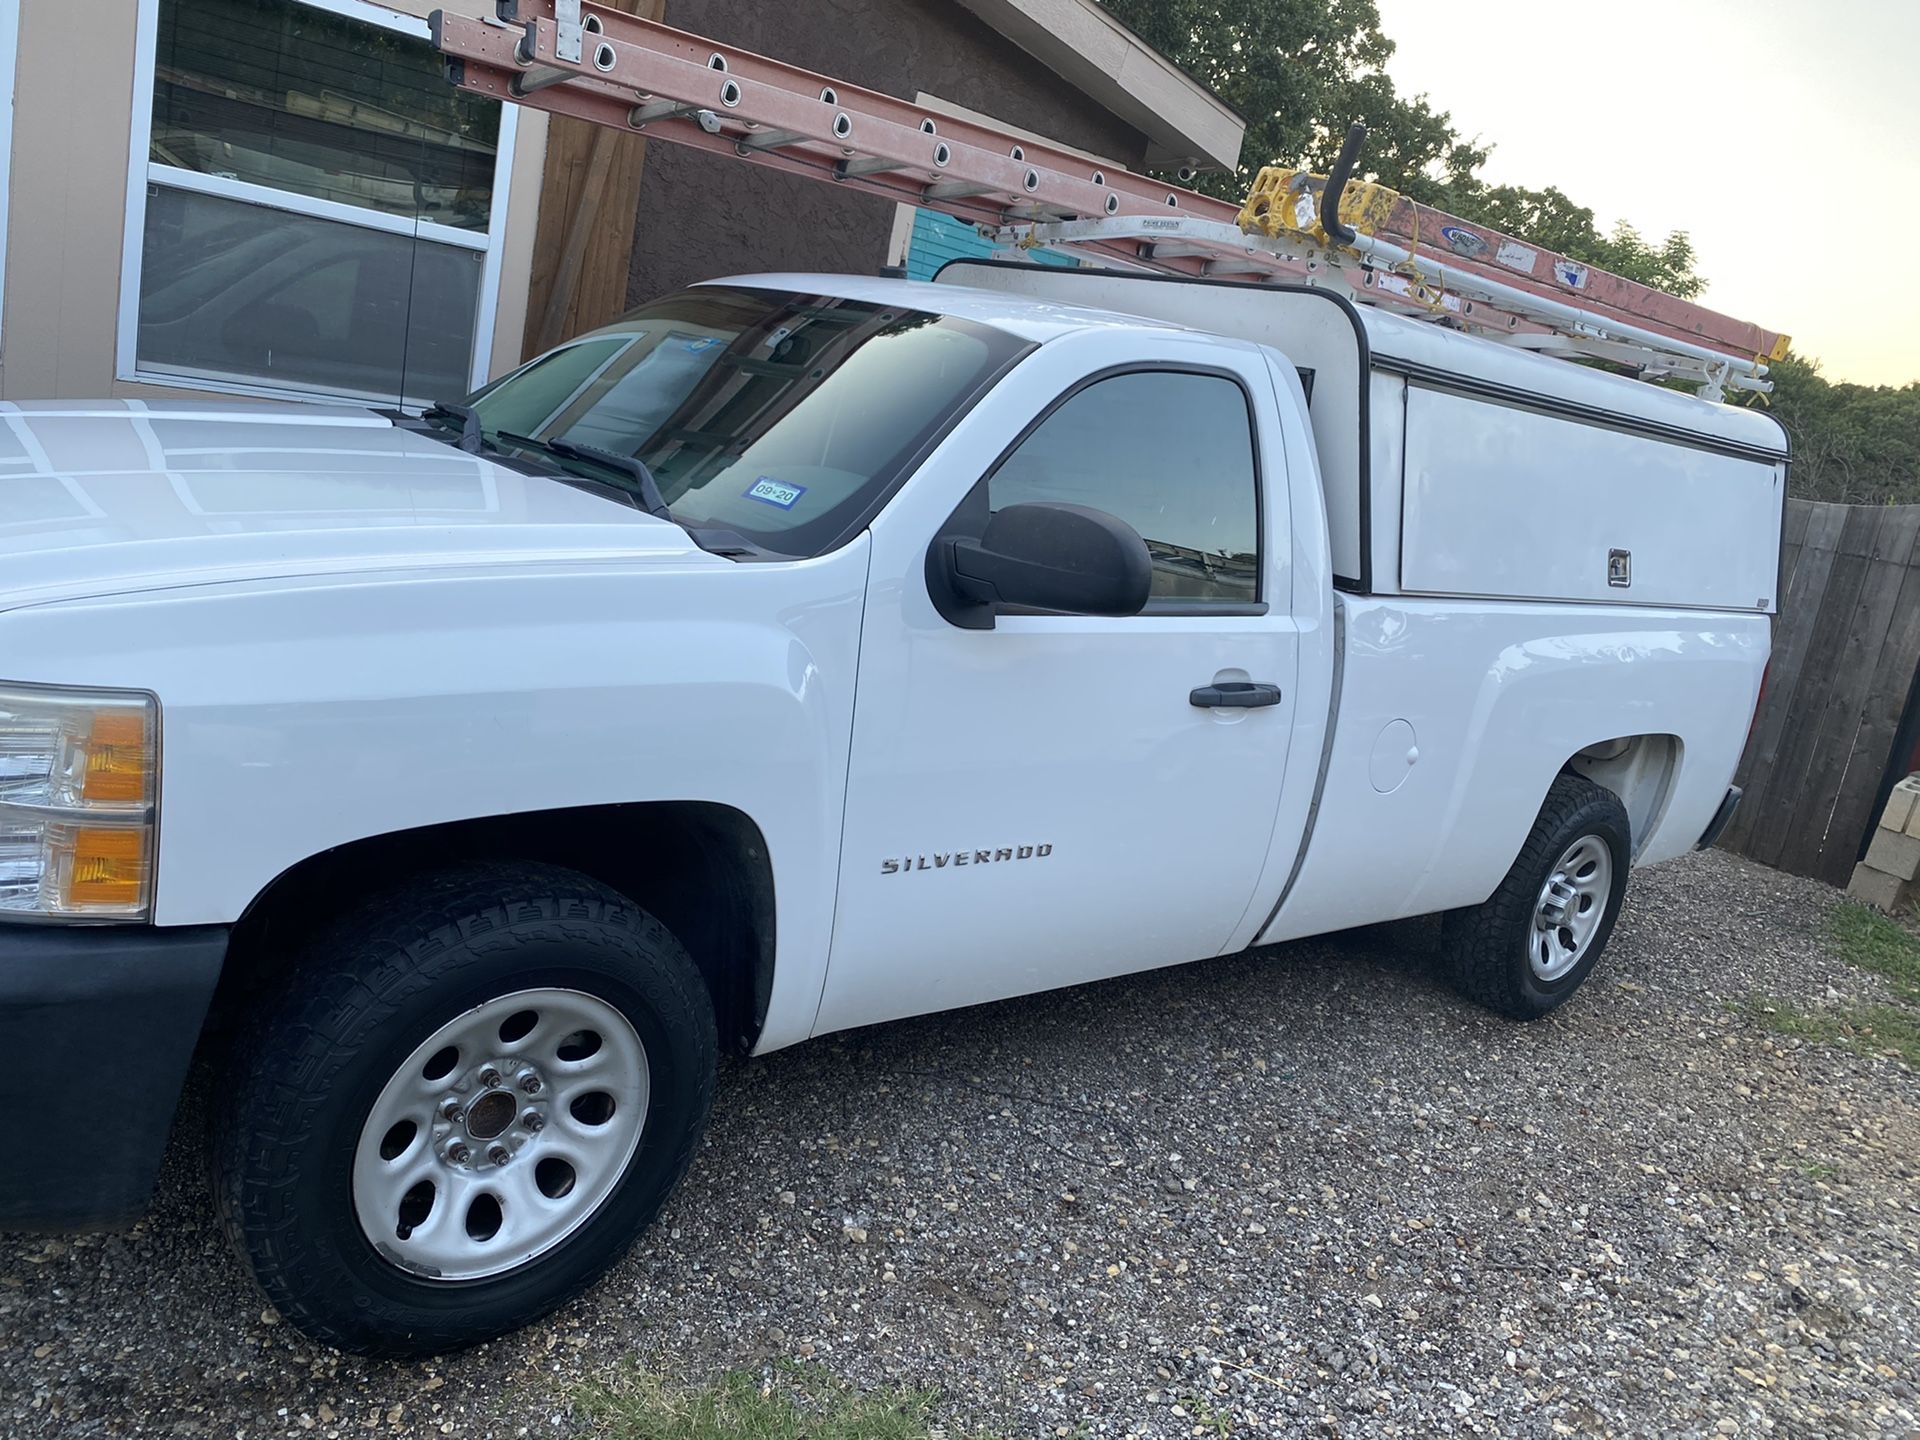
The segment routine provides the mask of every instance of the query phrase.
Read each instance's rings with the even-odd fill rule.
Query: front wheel
[[[214,1177],[224,1220],[278,1311],[310,1336],[358,1353],[418,1356],[472,1344],[533,1321],[585,1288],[623,1254],[684,1173],[710,1107],[718,1052],[712,1010],[698,972],[669,931],[614,892],[570,871],[492,865],[437,876],[365,908],[318,937],[232,1061],[215,1124]]]
[[[1456,986],[1471,999],[1519,1020],[1540,1018],[1567,1001],[1590,973],[1607,944],[1624,897],[1631,856],[1628,813],[1615,793],[1581,776],[1563,773],[1555,780],[1533,828],[1499,889],[1484,903],[1446,916],[1443,943]]]

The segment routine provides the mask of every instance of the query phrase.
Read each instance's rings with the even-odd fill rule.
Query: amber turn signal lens
[[[157,700],[143,693],[0,683],[0,920],[150,920],[157,855],[158,768],[161,730]]]
[[[94,714],[89,732],[81,797],[88,803],[138,803],[147,799],[149,780],[152,772],[147,718],[143,713],[105,711]]]
[[[145,903],[148,866],[146,830],[126,827],[82,827],[73,831],[71,860],[65,900],[71,908],[136,908]]]

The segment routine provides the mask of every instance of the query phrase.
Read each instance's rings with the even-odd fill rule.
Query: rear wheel
[[[575,873],[544,867],[501,866],[450,872],[371,905],[319,936],[233,1058],[215,1127],[214,1176],[224,1219],[276,1309],[311,1336],[356,1352],[416,1356],[478,1342],[532,1321],[586,1287],[622,1255],[683,1175],[710,1108],[717,1049],[712,1009],[697,971],[670,932],[617,894]]]
[[[1630,862],[1629,819],[1617,795],[1578,774],[1557,776],[1532,830],[1499,889],[1484,903],[1446,916],[1444,945],[1456,985],[1470,998],[1520,1020],[1541,1017],[1566,1002],[1585,980],[1604,950],[1623,901]]]

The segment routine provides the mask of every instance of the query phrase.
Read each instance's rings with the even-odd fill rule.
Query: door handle
[[[1197,708],[1265,708],[1280,705],[1283,697],[1280,687],[1271,684],[1240,682],[1229,682],[1210,685],[1194,689],[1190,695],[1190,703]]]

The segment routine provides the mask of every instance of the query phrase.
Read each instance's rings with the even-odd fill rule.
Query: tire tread
[[[551,865],[475,864],[419,879],[324,926],[301,948],[279,993],[241,1034],[226,1061],[227,1074],[236,1078],[230,1102],[215,1107],[210,1154],[216,1215],[277,1311],[304,1333],[348,1351],[422,1356],[477,1342],[470,1326],[413,1329],[405,1338],[371,1343],[367,1330],[340,1326],[335,1306],[312,1303],[329,1285],[305,1259],[292,1198],[301,1160],[314,1140],[309,1127],[287,1120],[312,1113],[297,1104],[339,1035],[373,1012],[392,1009],[459,976],[466,967],[422,964],[464,947],[473,968],[498,945],[530,939],[564,939],[595,946],[622,934],[654,983],[664,986],[680,1023],[704,1026],[704,1053],[717,1054],[713,1009],[700,975],[670,930],[617,892],[579,873]],[[673,1191],[691,1163],[713,1096],[716,1068],[698,1067],[695,1122],[670,1161],[660,1200]],[[502,1316],[496,1334],[530,1322],[584,1291],[625,1251],[623,1244],[605,1261],[517,1316]]]
[[[1628,821],[1624,807],[1613,792],[1586,777],[1563,771],[1550,787],[1540,814],[1500,887],[1482,905],[1451,913],[1446,922],[1446,949],[1454,985],[1469,998],[1494,1011],[1518,1019],[1534,1019],[1545,1013],[1516,983],[1513,949],[1515,934],[1531,927],[1538,896],[1529,878],[1552,863],[1570,841],[1567,835],[1597,808],[1626,836]],[[1620,893],[1628,882],[1625,867],[1620,867],[1612,906],[1617,910]],[[1597,959],[1608,937],[1604,932],[1592,958]]]

